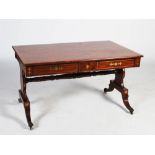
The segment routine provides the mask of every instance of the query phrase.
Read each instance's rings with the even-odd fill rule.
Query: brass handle
[[[91,66],[87,64],[86,67],[86,69],[89,69],[90,67]]]
[[[110,63],[110,66],[121,66],[122,64],[122,62],[114,62]]]
[[[58,70],[58,66],[51,66],[50,69],[53,70],[57,71]]]
[[[57,70],[62,70],[64,68],[61,66],[51,66],[50,69],[52,70],[59,71]]]

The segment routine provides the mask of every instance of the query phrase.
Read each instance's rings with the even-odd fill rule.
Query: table
[[[20,98],[18,100],[19,102],[23,102],[24,107],[27,121],[31,130],[33,124],[31,120],[30,109],[30,102],[27,96],[26,87],[27,83],[32,82],[36,82],[49,80],[68,79],[85,77],[110,74],[115,74],[115,79],[110,81],[109,87],[104,89],[104,93],[112,91],[115,89],[121,93],[124,104],[132,115],[134,110],[130,105],[128,101],[128,89],[124,87],[123,80],[125,76],[125,68],[140,67],[140,62],[142,55],[115,43],[111,41],[92,41],[90,42],[64,43],[48,44],[33,45],[29,45],[13,46],[15,52],[15,56],[19,63],[20,69],[20,78],[21,88],[19,91]]]

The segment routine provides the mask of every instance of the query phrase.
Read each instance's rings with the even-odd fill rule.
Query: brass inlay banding
[[[28,67],[28,73],[30,76],[32,72],[31,67]]]
[[[112,62],[111,61],[110,66],[121,66],[122,64],[122,62]]]
[[[64,67],[60,66],[55,65],[57,66],[52,66],[51,65],[50,70],[56,70],[54,71],[63,70],[63,68]]]

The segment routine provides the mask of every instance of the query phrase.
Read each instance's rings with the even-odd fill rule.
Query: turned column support
[[[25,111],[25,113],[28,125],[29,125],[30,129],[32,129],[33,123],[31,121],[30,106],[30,102],[27,96],[26,89],[26,80],[24,72],[20,66],[20,77],[21,89],[19,91],[19,98],[18,100],[21,104],[22,101]]]
[[[114,80],[110,80],[109,88],[105,88],[104,90],[105,94],[106,92],[110,92],[114,90],[115,89],[116,89],[120,92],[122,96],[123,102],[126,107],[130,112],[132,115],[134,110],[130,105],[128,99],[128,89],[124,87],[124,83],[123,82],[125,75],[125,70],[123,69],[117,69],[115,72],[115,78]]]

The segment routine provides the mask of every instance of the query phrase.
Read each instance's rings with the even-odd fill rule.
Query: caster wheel
[[[29,126],[30,130],[34,129],[31,127],[33,127],[33,123],[30,123]]]
[[[19,103],[22,103],[22,101],[20,97],[18,100]]]
[[[134,110],[132,108],[130,111],[131,116],[132,115]]]
[[[104,93],[107,93],[107,88],[105,88],[104,91]]]

